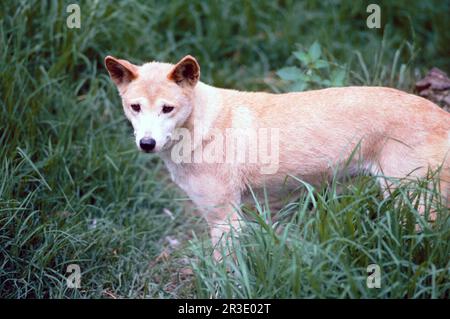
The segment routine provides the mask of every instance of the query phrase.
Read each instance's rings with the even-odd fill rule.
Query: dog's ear
[[[200,67],[198,63],[194,57],[187,55],[178,62],[172,69],[169,73],[167,77],[168,79],[173,81],[177,83],[178,85],[183,86],[187,85],[193,87],[198,81],[200,77]]]
[[[129,83],[138,76],[137,70],[137,66],[125,60],[115,58],[111,56],[107,56],[104,61],[111,78],[115,83],[118,86]]]

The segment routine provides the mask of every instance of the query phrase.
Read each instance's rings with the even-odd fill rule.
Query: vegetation
[[[331,85],[387,85],[412,91],[414,82],[433,65],[449,71],[450,34],[448,30],[449,1],[411,1],[382,2],[382,29],[366,28],[366,1],[239,1],[87,1],[81,3],[81,29],[69,29],[66,24],[68,1],[8,1],[2,3],[0,15],[0,218],[0,297],[5,298],[116,298],[139,297],[164,298],[197,297],[429,297],[438,298],[449,297],[449,211],[440,205],[436,190],[427,190],[423,180],[404,185],[388,199],[381,197],[373,178],[362,177],[345,185],[343,193],[336,193],[337,181],[322,189],[307,187],[298,200],[289,204],[281,212],[270,212],[262,202],[247,210],[248,218],[238,242],[235,233],[229,243],[235,247],[235,258],[228,257],[222,264],[213,263],[203,220],[195,215],[185,196],[170,182],[159,158],[136,152],[131,130],[122,113],[119,98],[103,66],[103,58],[109,54],[140,63],[149,60],[176,61],[188,53],[197,56],[202,68],[202,80],[218,86],[247,90],[277,91],[311,89]],[[434,227],[417,214],[416,197],[425,193],[440,214]],[[382,289],[368,289],[365,285],[367,263],[378,263],[382,269]],[[82,270],[81,289],[71,289],[66,285],[67,267],[77,263]],[[415,223],[422,225],[423,232],[414,232]],[[278,217],[276,223],[268,222],[270,216]]]

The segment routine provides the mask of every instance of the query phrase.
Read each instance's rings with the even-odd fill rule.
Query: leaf
[[[344,84],[344,80],[346,75],[346,71],[342,69],[340,69],[334,71],[331,77],[332,79],[332,85],[335,86],[343,86]]]
[[[306,65],[308,65],[309,64],[311,60],[308,54],[302,51],[297,51],[293,52],[293,54],[299,61]]]
[[[305,82],[301,81],[303,82],[299,82],[293,83],[293,84],[289,86],[288,90],[289,92],[293,92],[304,91],[305,90],[307,86],[307,82]]]
[[[302,78],[303,76],[303,74],[299,68],[295,67],[286,67],[277,71],[276,73],[281,79],[289,81],[294,81]]]
[[[323,81],[322,79],[319,75],[315,74],[314,73],[311,77],[311,81],[315,83],[320,85],[320,83],[321,85]]]
[[[318,69],[322,68],[326,68],[330,65],[329,64],[327,61],[323,60],[317,60],[314,65],[314,67]]]
[[[311,46],[309,49],[309,56],[313,62],[319,59],[321,55],[321,49],[320,45],[316,40]]]

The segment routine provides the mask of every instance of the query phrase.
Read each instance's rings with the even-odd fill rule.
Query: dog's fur
[[[212,87],[199,81],[200,68],[195,58],[187,55],[175,65],[165,63],[153,62],[139,66],[108,56],[105,60],[105,64],[121,96],[125,113],[135,129],[137,146],[142,138],[152,138],[157,142],[154,151],[160,153],[174,181],[184,190],[203,213],[210,226],[212,239],[214,244],[232,227],[237,227],[239,219],[235,207],[246,201],[249,186],[256,191],[264,187],[274,200],[286,189],[286,177],[289,173],[311,184],[318,184],[332,175],[334,169],[341,168],[354,149],[359,145],[359,154],[349,166],[350,170],[364,170],[370,173],[402,178],[406,176],[424,177],[429,169],[440,167],[441,191],[447,200],[450,195],[450,115],[428,100],[390,88],[380,87],[346,87],[285,94],[253,93]],[[265,128],[279,128],[279,169],[272,174],[261,174],[262,163],[175,163],[171,158],[171,149],[175,146],[171,139],[176,128],[187,128],[193,135],[194,129],[199,129],[201,136],[192,149],[193,154],[210,142],[212,129],[225,132],[227,128]],[[170,105],[175,109],[166,115],[161,110],[164,105]],[[134,112],[129,106],[134,103],[140,104],[141,112]]]

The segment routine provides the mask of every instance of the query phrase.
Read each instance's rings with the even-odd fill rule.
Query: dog
[[[173,180],[190,198],[203,214],[209,226],[214,247],[232,228],[239,229],[240,215],[236,208],[252,199],[253,194],[261,194],[265,188],[271,204],[277,205],[277,200],[299,185],[286,183],[286,175],[294,176],[313,185],[319,184],[346,166],[350,171],[401,178],[409,177],[418,178],[425,177],[429,169],[440,168],[440,189],[444,198],[450,203],[450,114],[424,98],[387,87],[341,87],[292,93],[276,94],[261,92],[247,92],[213,87],[200,81],[200,66],[195,58],[188,55],[175,64],[152,62],[138,66],[128,61],[109,56],[105,57],[105,65],[121,96],[124,112],[133,127],[137,147],[144,152],[159,153]],[[349,162],[345,162],[357,146],[360,152]],[[379,181],[385,190],[390,187],[384,178]],[[215,249],[214,258],[221,259],[220,253]],[[241,156],[233,156],[233,152],[240,152]],[[225,138],[230,136],[237,144]]]

